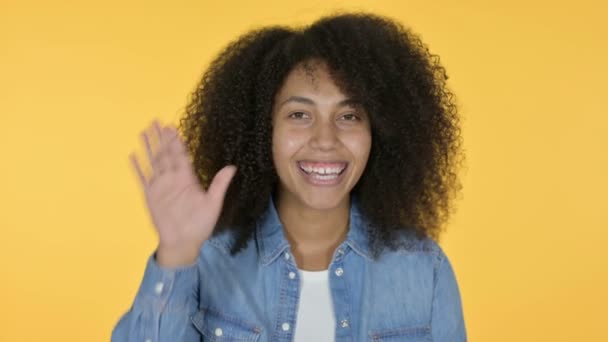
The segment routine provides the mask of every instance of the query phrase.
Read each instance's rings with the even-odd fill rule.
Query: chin
[[[307,206],[313,209],[318,210],[331,210],[336,208],[340,206],[344,201],[349,199],[349,194],[329,194],[325,192],[318,192],[313,194],[311,193],[303,194],[303,196],[299,196],[301,201]]]

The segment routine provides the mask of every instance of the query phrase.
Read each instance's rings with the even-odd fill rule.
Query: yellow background
[[[463,175],[464,188],[457,210],[441,242],[454,265],[461,290],[469,341],[608,341],[606,325],[608,300],[608,206],[606,198],[608,191],[608,111],[606,89],[608,50],[608,28],[603,22],[608,9],[601,2],[511,1],[500,4],[486,1],[248,1],[98,1],[0,1],[0,24],[0,341],[107,341],[119,316],[129,308],[139,285],[146,261],[157,242],[136,178],[127,160],[129,151],[144,151],[137,134],[155,117],[176,124],[190,92],[210,59],[230,40],[249,29],[266,24],[305,24],[334,9],[369,10],[390,16],[412,27],[442,60],[461,107],[468,162]]]

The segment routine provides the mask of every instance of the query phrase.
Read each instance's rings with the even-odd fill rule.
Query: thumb
[[[208,190],[208,194],[213,200],[215,202],[221,206],[223,202],[228,187],[231,181],[236,173],[237,168],[233,165],[228,165],[221,169],[214,177],[210,185]]]

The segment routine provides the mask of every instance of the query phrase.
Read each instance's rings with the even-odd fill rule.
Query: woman
[[[435,241],[452,208],[452,200],[460,186],[455,172],[462,161],[459,121],[451,92],[447,88],[445,70],[415,34],[390,19],[368,14],[344,14],[323,18],[306,28],[269,27],[247,33],[221,52],[204,75],[180,123],[183,140],[173,126],[162,127],[156,120],[143,135],[152,169],[151,176],[145,176],[135,156],[130,156],[142,185],[159,240],[158,248],[149,258],[142,283],[131,309],[119,320],[112,334],[112,341],[466,341],[466,335],[459,291],[451,263]],[[155,134],[159,142],[155,149],[150,141]]]

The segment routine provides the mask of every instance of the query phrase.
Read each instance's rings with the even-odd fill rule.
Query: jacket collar
[[[289,248],[289,244],[285,236],[282,224],[280,221],[272,196],[270,196],[269,203],[266,210],[258,219],[256,223],[256,239],[259,249],[262,264],[266,265],[274,261],[275,259]],[[349,229],[344,243],[360,255],[372,260],[371,250],[366,228],[368,224],[360,210],[358,199],[352,195],[349,219]]]

